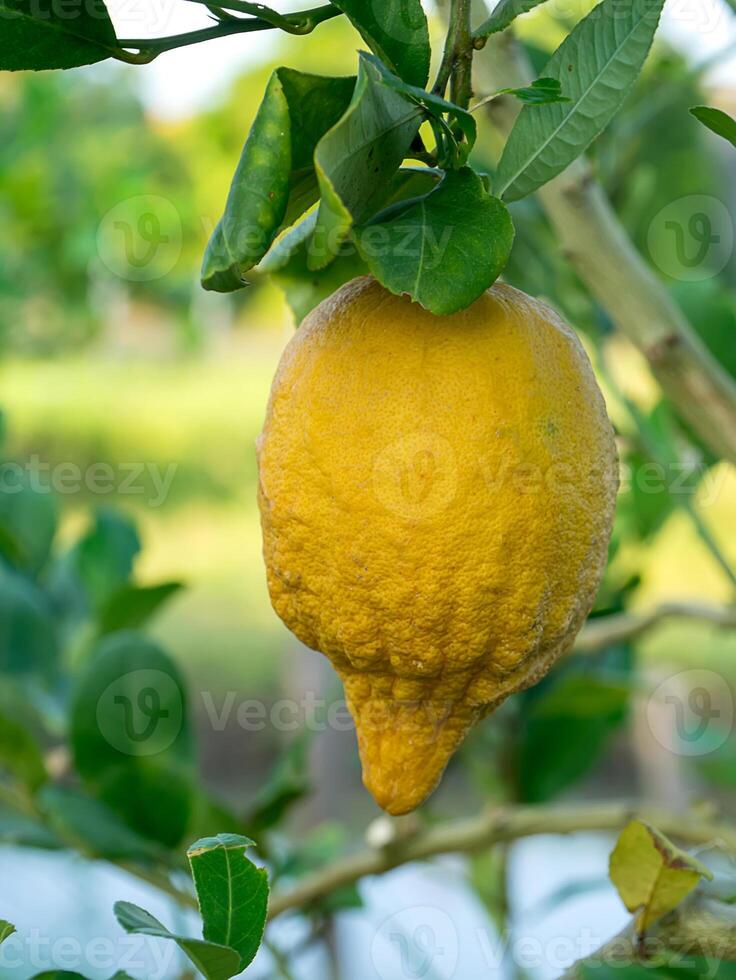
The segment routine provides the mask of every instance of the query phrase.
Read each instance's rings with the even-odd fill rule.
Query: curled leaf
[[[623,831],[610,858],[609,871],[611,879],[627,909],[636,915],[636,929],[642,935],[652,924],[677,907],[696,886],[701,878],[712,879],[712,874],[708,868],[691,855],[675,846],[667,837],[650,825],[635,819]]]

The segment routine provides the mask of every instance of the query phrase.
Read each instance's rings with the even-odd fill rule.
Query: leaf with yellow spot
[[[622,832],[610,858],[609,869],[610,877],[627,909],[636,915],[636,928],[641,935],[656,921],[677,907],[694,888],[702,877],[712,879],[711,871],[691,855],[673,845],[671,841],[656,829],[643,821],[633,820]]]

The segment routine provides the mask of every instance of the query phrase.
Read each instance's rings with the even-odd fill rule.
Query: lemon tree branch
[[[560,246],[590,290],[608,312],[616,325],[643,353],[666,394],[705,443],[723,457],[736,462],[736,383],[706,348],[676,304],[633,245],[585,159],[581,158],[538,191],[539,199],[557,233]],[[526,58],[507,32],[492,37],[476,61],[479,79],[486,90],[527,84],[534,75]],[[488,113],[500,132],[509,132],[519,107],[513,99],[496,99],[489,104]]]
[[[589,620],[577,638],[574,648],[576,652],[593,653],[613,644],[634,639],[656,626],[668,620],[690,620],[703,622],[724,628],[736,628],[736,606],[723,606],[693,602],[667,602],[646,611],[620,613]]]
[[[425,860],[447,853],[472,853],[499,844],[541,834],[569,834],[582,831],[619,831],[634,817],[651,823],[668,836],[688,845],[713,845],[736,855],[736,827],[689,813],[676,813],[635,803],[607,802],[594,804],[568,806],[512,806],[489,809],[476,816],[444,823],[389,842],[383,847],[371,848],[347,857],[296,883],[292,888],[275,892],[270,903],[268,916],[272,919],[290,910],[305,906],[367,876],[383,874],[405,863]]]

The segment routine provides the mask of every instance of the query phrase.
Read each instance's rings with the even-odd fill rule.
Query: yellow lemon
[[[313,311],[285,349],[273,386],[259,449],[259,496],[270,596],[277,614],[304,644],[327,655],[341,678],[356,725],[365,783],[379,805],[395,815],[413,810],[434,790],[451,755],[471,726],[514,692],[535,683],[570,645],[590,610],[605,566],[618,480],[613,434],[590,363],[574,332],[549,307],[506,285],[495,285],[464,312],[438,318],[406,298],[393,295],[369,277],[345,285]]]

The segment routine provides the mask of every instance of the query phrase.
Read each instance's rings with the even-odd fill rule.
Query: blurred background
[[[0,493],[0,660],[9,718],[23,702],[24,726],[40,744],[55,786],[79,794],[74,805],[50,791],[41,821],[0,779],[0,913],[26,934],[40,929],[38,949],[17,943],[0,958],[0,976],[17,979],[54,965],[108,978],[110,964],[92,961],[89,943],[102,937],[125,952],[110,907],[117,897],[143,902],[170,925],[196,926],[163,895],[111,865],[71,853],[68,844],[94,814],[88,800],[102,801],[132,832],[179,851],[199,834],[239,827],[268,838],[268,860],[285,876],[298,874],[358,845],[378,812],[362,788],[352,728],[341,706],[339,685],[320,655],[302,649],[270,609],[260,549],[254,448],[276,364],[295,324],[279,286],[255,273],[250,288],[228,297],[200,290],[199,265],[270,71],[280,63],[323,74],[353,74],[359,37],[339,18],[305,39],[246,35],[172,53],[144,68],[105,65],[62,73],[0,73],[0,397],[4,489],[21,481],[23,493]],[[429,820],[476,812],[487,801],[538,802],[640,796],[674,808],[707,799],[732,815],[736,809],[736,737],[733,733],[736,635],[707,623],[677,620],[591,656],[573,655],[542,685],[514,699],[470,738],[427,808]],[[568,839],[533,838],[504,852],[402,869],[343,895],[331,906],[279,922],[251,974],[263,978],[554,977],[578,955],[582,928],[603,941],[628,919],[606,876],[610,837],[583,833]],[[736,113],[736,14],[720,0],[672,2],[648,66],[624,109],[591,150],[594,167],[631,237],[725,369],[736,375],[736,152],[688,116],[689,106],[708,103]],[[610,563],[595,614],[645,609],[674,599],[725,605],[734,599],[736,552],[736,474],[689,433],[654,381],[641,355],[621,336],[572,271],[535,200],[513,206],[518,236],[506,280],[556,306],[579,331],[596,367],[619,438],[623,480]],[[119,640],[122,628],[140,630],[169,656],[186,683],[191,734],[182,789],[157,772],[144,793],[182,825],[154,828],[145,804],[100,788],[95,768],[69,762],[67,711],[95,643]],[[204,22],[196,5],[121,0],[110,8],[120,37],[172,34]],[[518,30],[537,69],[587,7],[559,1],[521,19]],[[520,965],[497,941],[503,922],[514,936],[539,939],[539,955]],[[157,963],[153,940],[135,977],[185,977],[180,960]],[[475,161],[492,173],[500,141],[483,122]],[[0,756],[13,772],[22,753],[0,721]],[[688,700],[693,689],[707,692],[707,702]],[[122,864],[119,840],[109,857]],[[434,34],[442,26],[430,3]]]

